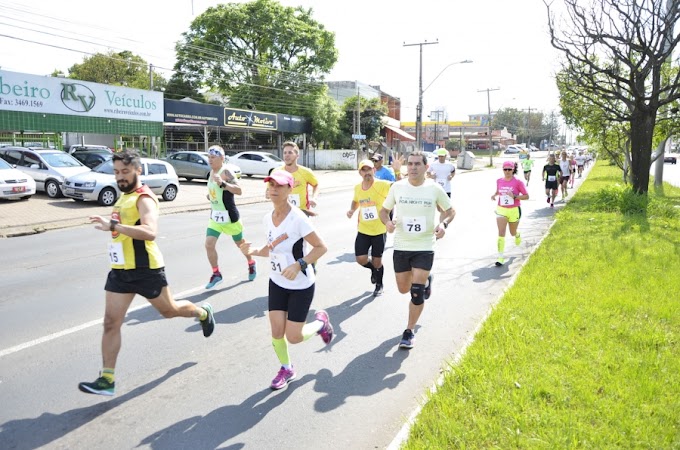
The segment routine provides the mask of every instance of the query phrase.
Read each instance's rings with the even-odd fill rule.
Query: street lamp
[[[454,65],[461,64],[466,64],[474,62],[470,60],[465,60],[451,63],[444,67],[433,80],[429,83],[425,89],[422,89],[422,55],[421,57],[421,65],[419,91],[419,100],[417,109],[416,126],[416,137],[417,139],[416,146],[418,150],[422,150],[422,101],[424,92],[440,77],[445,70]]]

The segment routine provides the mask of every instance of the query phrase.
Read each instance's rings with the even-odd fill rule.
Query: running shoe
[[[495,265],[499,267],[503,265],[505,262],[505,258],[498,258],[498,259],[495,263]]]
[[[551,203],[550,206],[550,208],[554,208],[554,203]]]
[[[223,279],[221,274],[220,272],[217,272],[213,273],[208,283],[206,284],[205,289],[210,289],[221,283]]]
[[[519,233],[516,233],[515,238],[515,245],[518,246],[521,244],[521,238]]]
[[[432,286],[433,278],[435,277],[431,273],[428,277],[424,292],[424,299],[426,300],[430,298],[432,291]]]
[[[215,327],[215,323],[213,309],[209,303],[206,303],[201,306],[207,313],[206,319],[200,321],[204,336],[205,337],[209,337],[213,332]]]
[[[290,370],[287,369],[282,366],[278,372],[276,376],[272,381],[271,385],[271,389],[276,390],[282,389],[287,386],[289,382],[294,380],[296,378],[296,374],[292,366]]]
[[[377,297],[383,294],[384,291],[383,286],[384,285],[378,284],[377,283],[374,291],[372,296]]]
[[[550,196],[547,196],[546,202],[549,203],[550,203]]]
[[[329,344],[331,342],[333,335],[333,328],[329,321],[329,316],[325,310],[319,310],[315,315],[315,319],[323,322],[323,326],[317,333],[322,339],[325,344]]]
[[[256,261],[253,260],[248,263],[248,277],[249,281],[252,281],[256,278],[257,274],[257,267]]]
[[[115,382],[109,382],[105,377],[99,377],[93,382],[81,382],[78,386],[79,390],[86,393],[102,395],[109,396],[113,396],[115,388]]]
[[[412,349],[414,345],[414,342],[415,338],[414,334],[411,330],[407,329],[403,332],[402,338],[400,342],[399,347],[405,349]]]

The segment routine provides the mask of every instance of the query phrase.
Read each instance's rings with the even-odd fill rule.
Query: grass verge
[[[412,428],[405,449],[492,448],[590,448],[597,449],[622,448],[658,449],[680,448],[680,189],[665,185],[663,193],[649,192],[649,201],[641,204],[618,186],[619,170],[599,161],[570,203],[557,214],[557,221],[481,329],[462,360],[451,368],[442,386],[429,399]]]

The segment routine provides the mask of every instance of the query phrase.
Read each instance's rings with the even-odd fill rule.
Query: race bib
[[[514,204],[514,200],[513,196],[505,194],[502,194],[500,198],[500,205],[505,206],[515,205]]]
[[[404,217],[402,222],[404,231],[408,233],[412,233],[416,234],[425,232],[426,227],[426,223],[425,216],[418,216],[416,217]]]
[[[556,181],[556,176],[554,175],[549,175],[547,178],[548,181]]]
[[[437,180],[437,182],[440,186],[444,187],[445,185],[445,181],[443,180]]]
[[[361,220],[364,221],[369,221],[378,219],[377,207],[373,206],[368,206],[370,207],[363,207],[361,210]]]
[[[120,242],[114,242],[108,244],[108,254],[110,261],[111,265],[125,265],[125,260],[122,243]]]
[[[288,199],[289,203],[296,207],[300,207],[301,203],[300,202],[300,195],[298,194],[289,194]]]
[[[227,211],[218,211],[212,210],[211,215],[212,220],[219,224],[228,223],[230,222],[229,216]]]
[[[284,269],[290,265],[286,256],[281,254],[270,253],[270,258],[271,268],[272,272],[275,272],[281,274]]]

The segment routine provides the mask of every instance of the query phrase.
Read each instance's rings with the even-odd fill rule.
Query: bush
[[[617,183],[599,190],[595,193],[593,202],[589,205],[588,210],[596,212],[619,212],[625,215],[637,215],[639,214],[667,218],[675,218],[679,216],[678,209],[661,197],[649,192],[647,195],[640,195],[636,193],[629,187]]]

